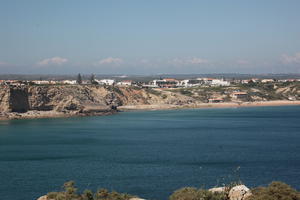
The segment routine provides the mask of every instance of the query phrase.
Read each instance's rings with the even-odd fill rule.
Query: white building
[[[185,80],[183,80],[179,81],[178,86],[181,87],[189,87],[189,80],[187,79]]]
[[[132,85],[132,81],[130,80],[125,80],[118,82],[117,85],[124,86],[131,86]]]
[[[98,79],[94,80],[99,83],[101,85],[114,85],[115,81],[116,80],[110,79],[106,79],[96,80]]]
[[[251,81],[249,80],[241,80],[241,83],[243,84],[247,84]]]
[[[219,79],[213,79],[211,83],[211,85],[218,86],[229,86],[230,84],[230,82]]]
[[[269,83],[274,82],[274,79],[264,79],[260,81],[263,83]]]
[[[67,84],[72,85],[77,84],[77,81],[75,80],[63,80],[62,82],[63,84]]]
[[[156,87],[165,88],[176,88],[178,86],[179,82],[178,80],[171,78],[166,78],[162,80],[154,80],[150,82],[150,85],[152,85]]]
[[[195,79],[193,79],[189,80],[191,79],[187,79],[185,80],[181,80],[178,84],[179,87],[194,87],[202,85],[204,83],[203,80]]]
[[[34,80],[31,82],[37,85],[45,85],[52,84],[56,84],[56,82],[54,81],[40,80]]]

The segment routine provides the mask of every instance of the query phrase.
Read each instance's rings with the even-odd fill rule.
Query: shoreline
[[[6,116],[0,116],[0,121],[18,120],[27,119],[43,119],[50,118],[48,119],[63,118],[79,117],[98,116],[102,116],[111,115],[117,113],[118,111],[103,112],[93,113],[83,114],[85,113],[67,113],[52,111],[29,111],[25,113],[6,113]]]
[[[65,113],[53,111],[29,111],[25,113],[5,113],[5,115],[0,117],[0,121],[11,120],[31,119],[54,118],[67,118],[74,117],[97,116],[102,116],[114,114],[119,112],[134,111],[142,111],[169,110],[190,109],[213,108],[231,108],[254,107],[258,107],[281,106],[300,106],[300,101],[276,100],[278,101],[269,101],[247,102],[234,102],[212,103],[200,103],[179,105],[167,104],[138,105],[119,106],[116,111],[105,112],[91,113],[87,114],[77,113]]]
[[[145,110],[165,110],[186,109],[191,109],[212,108],[231,108],[252,107],[259,107],[280,106],[295,106],[300,105],[300,101],[277,100],[276,100],[274,101],[267,101],[247,102],[233,102],[213,103],[202,103],[190,104],[180,105],[164,104],[140,105],[135,105],[119,106],[118,109],[120,111],[124,111]]]

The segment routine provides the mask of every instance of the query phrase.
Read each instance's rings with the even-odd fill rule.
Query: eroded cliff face
[[[169,104],[175,105],[179,105],[191,103],[194,101],[192,98],[182,95],[166,91],[158,91],[147,89],[143,89],[132,87],[109,87],[90,85],[79,85],[69,86],[42,86],[2,87],[0,91],[0,113],[25,113],[29,111],[37,111],[41,112],[46,111],[52,111],[58,113],[70,114],[74,115],[78,114],[85,115],[89,115],[113,112],[117,109],[118,106],[135,105]]]
[[[94,113],[111,112],[115,110],[116,106],[113,98],[113,94],[104,88],[99,87],[79,86],[39,86],[7,87],[1,87],[0,94],[0,113],[4,114],[9,113],[25,113],[29,111],[52,111],[64,113],[68,114],[76,114],[80,113],[85,114]]]
[[[110,100],[108,91],[101,87],[85,86],[81,86],[37,86],[29,87],[28,91],[29,97],[30,110],[48,111],[53,110],[61,112],[75,111],[82,112],[87,111],[90,109],[95,111],[98,110],[110,110],[115,105]]]
[[[29,110],[28,93],[28,92],[27,88],[8,87],[4,87],[0,89],[0,112],[25,112]]]
[[[164,104],[181,105],[185,104],[194,103],[195,101],[193,98],[179,94],[173,93],[174,92],[160,90],[160,91],[149,89],[143,89],[131,87],[117,87],[112,89],[119,102],[119,105],[147,105]]]
[[[4,88],[0,88],[0,112],[9,112],[10,110],[9,99],[10,93],[9,88],[3,87]]]
[[[9,93],[9,108],[11,112],[18,112],[22,113],[23,112],[27,112],[29,109],[30,108],[29,105],[28,96],[29,98],[28,92],[28,88],[10,88]]]

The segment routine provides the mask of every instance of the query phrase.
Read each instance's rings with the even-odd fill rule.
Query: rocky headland
[[[226,88],[221,90],[214,88],[204,90],[200,88],[188,89],[177,89],[173,90],[169,89],[151,89],[135,87],[102,86],[98,85],[48,85],[40,86],[34,85],[32,86],[0,86],[0,119],[4,120],[11,119],[36,118],[49,118],[60,117],[85,116],[106,115],[115,113],[119,111],[136,110],[155,110],[168,109],[191,108],[229,107],[258,106],[296,105],[300,105],[300,101],[296,99],[292,101],[288,100],[291,90],[279,88],[275,98],[271,99],[267,99],[268,95],[263,90],[262,93],[267,97],[264,97],[257,92],[248,92],[249,94],[246,99],[236,100],[232,99],[229,94],[237,88]],[[209,98],[223,98],[224,102],[213,103],[209,103]],[[294,92],[297,96],[299,91],[297,87]],[[288,95],[284,96],[286,91]]]
[[[67,85],[61,85],[57,86],[2,86],[0,89],[0,119],[40,118],[47,117],[89,116],[92,115],[105,115],[117,112],[119,106],[158,105],[168,104],[169,105],[177,105],[188,104],[194,102],[192,98],[177,94],[171,94],[166,97],[154,92],[150,92],[145,89],[130,87],[117,87],[86,85],[77,85],[73,86]]]

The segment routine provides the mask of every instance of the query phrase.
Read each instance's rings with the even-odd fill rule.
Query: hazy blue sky
[[[0,73],[92,73],[145,74],[168,73],[229,73],[233,72],[244,73],[300,73],[300,0],[194,0],[98,0],[0,0]]]

